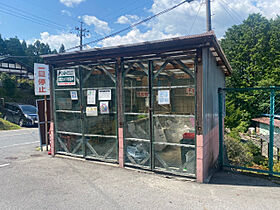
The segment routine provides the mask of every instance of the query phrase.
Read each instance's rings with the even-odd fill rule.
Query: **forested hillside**
[[[0,33],[0,56],[16,56],[17,59],[25,64],[30,66],[33,67],[34,62],[42,62],[42,61],[39,57],[40,55],[49,54],[56,54],[57,50],[56,49],[52,50],[51,49],[48,44],[43,43],[38,40],[33,44],[26,45],[28,44],[23,40],[24,41],[20,41],[16,36],[15,38],[3,39]],[[65,52],[64,48],[65,49],[64,45],[61,45],[59,52]]]

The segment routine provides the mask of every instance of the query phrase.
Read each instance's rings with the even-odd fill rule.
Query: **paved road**
[[[30,156],[30,148],[33,148],[35,152],[35,150],[39,145],[39,139],[38,128],[23,128],[25,129],[10,131],[0,131],[0,168],[2,164],[8,164],[12,161],[10,160],[20,159],[25,157],[26,158],[29,154]]]
[[[37,132],[34,130],[27,130],[18,132],[11,132],[11,141],[7,143],[7,137],[2,137],[8,134],[0,132],[0,139],[2,147],[0,150],[0,160],[10,164],[0,168],[0,209],[103,209],[239,209],[279,209],[280,203],[280,190],[279,185],[263,179],[249,177],[241,175],[221,172],[216,174],[212,180],[211,184],[200,184],[184,179],[176,179],[161,175],[141,172],[136,170],[122,169],[112,165],[106,165],[94,162],[75,160],[77,159],[67,159],[59,157],[53,158],[42,152],[36,150],[38,143],[31,143],[36,140],[31,136]],[[21,140],[14,139],[16,134],[22,133],[26,132],[26,134],[19,137]],[[30,141],[30,144],[22,144]],[[32,135],[28,134],[30,131]]]

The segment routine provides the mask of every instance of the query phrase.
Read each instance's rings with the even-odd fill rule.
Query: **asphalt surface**
[[[224,172],[215,174],[210,184],[200,184],[189,180],[128,169],[122,169],[108,164],[57,157],[53,158],[35,149],[39,146],[37,131],[33,128],[19,131],[13,132],[0,132],[0,209],[240,209],[279,209],[280,203],[280,190],[279,185],[264,179]]]

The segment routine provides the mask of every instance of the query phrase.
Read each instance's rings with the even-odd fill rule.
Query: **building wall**
[[[219,114],[218,105],[218,87],[225,87],[225,75],[223,71],[217,66],[217,62],[208,48],[204,48],[202,51],[202,63],[203,67],[202,82],[202,95],[203,93],[202,102],[202,135],[197,136],[197,178],[199,182],[203,182],[209,176],[209,171],[217,161],[219,152],[219,135],[218,112]]]

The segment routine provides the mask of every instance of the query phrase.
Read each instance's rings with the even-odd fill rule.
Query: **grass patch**
[[[14,130],[21,129],[21,127],[17,125],[5,120],[1,118],[0,119],[0,131],[3,130]]]

